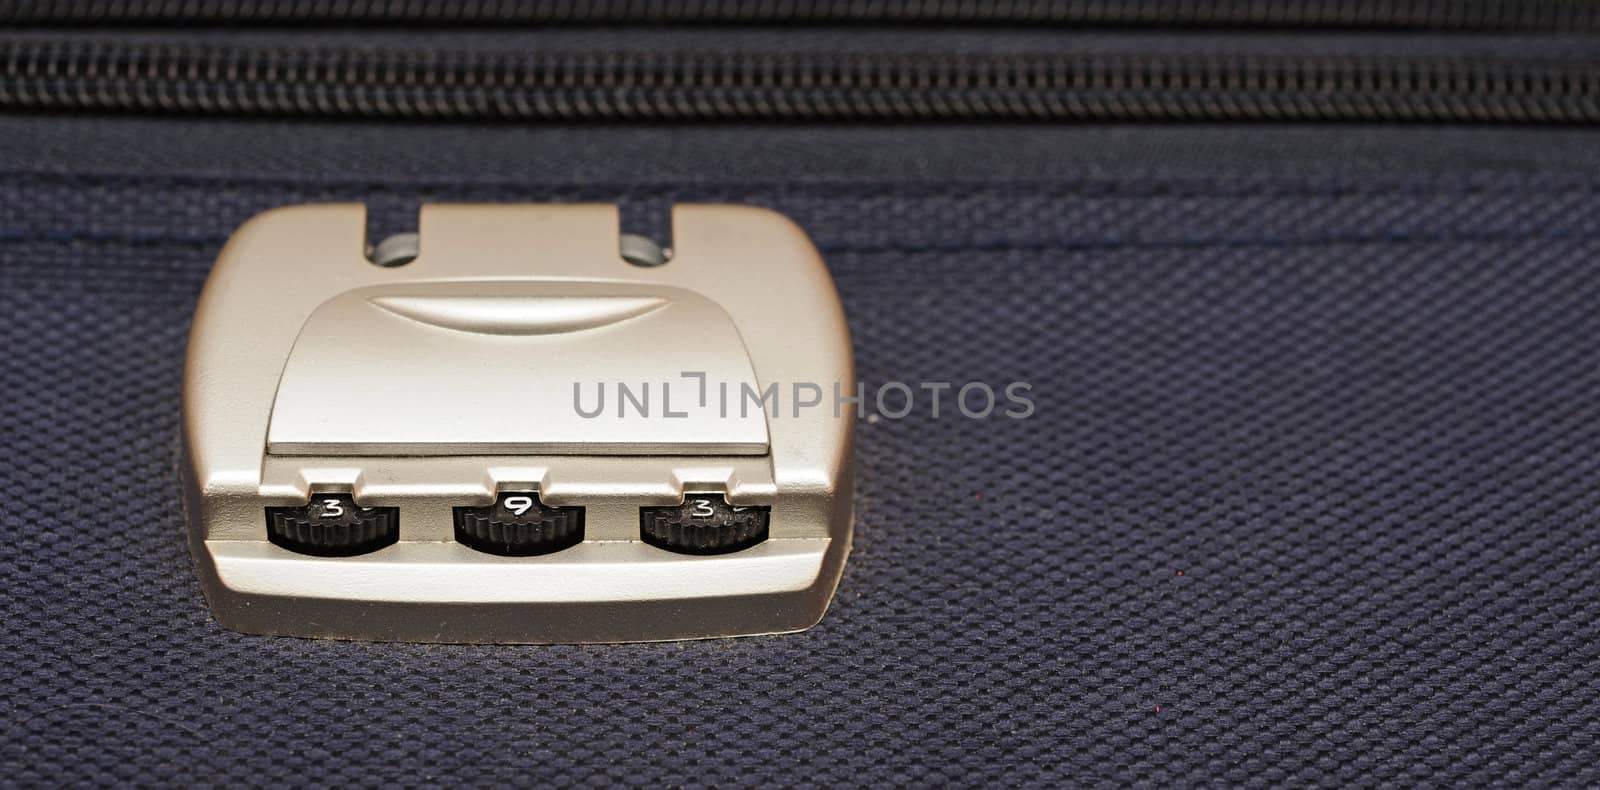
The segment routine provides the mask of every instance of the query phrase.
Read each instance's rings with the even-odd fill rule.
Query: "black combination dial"
[[[269,540],[276,545],[299,553],[323,556],[348,556],[367,553],[395,543],[398,538],[398,509],[391,507],[365,507],[357,505],[350,494],[314,494],[306,506],[265,508]]]
[[[536,494],[531,492],[502,492],[493,505],[482,507],[458,507],[454,509],[455,535],[458,542],[483,552],[507,556],[526,556],[550,553],[574,546],[583,540],[584,526],[584,507],[555,507],[544,505]]]
[[[723,554],[748,548],[767,540],[770,514],[770,506],[732,506],[720,494],[687,494],[683,505],[640,508],[641,539],[645,542],[664,549],[687,554]]]

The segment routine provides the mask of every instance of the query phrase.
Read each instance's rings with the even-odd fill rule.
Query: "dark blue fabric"
[[[1211,177],[1114,176],[984,181],[729,180],[671,185],[463,179],[36,173],[0,172],[0,431],[3,771],[6,783],[614,781],[631,784],[1395,783],[1401,785],[1596,784],[1600,685],[1600,178],[1556,171],[1475,178],[1405,170],[1356,178],[1226,173]],[[622,200],[647,212],[673,200],[750,202],[786,211],[814,236],[838,279],[865,381],[1032,381],[1038,410],[1031,420],[882,419],[859,430],[857,543],[831,611],[814,631],[781,637],[627,646],[485,647],[340,643],[234,635],[209,621],[183,541],[174,467],[181,359],[193,299],[225,235],[254,212],[293,201],[368,200],[384,222],[400,222],[418,200]]]

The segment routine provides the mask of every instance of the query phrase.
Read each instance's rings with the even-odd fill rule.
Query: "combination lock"
[[[617,209],[607,205],[431,205],[422,207],[415,232],[368,242],[362,205],[318,205],[277,209],[252,220],[233,234],[207,282],[193,323],[183,391],[185,498],[191,548],[213,614],[222,625],[245,632],[353,639],[461,642],[619,642],[786,632],[807,628],[822,618],[844,565],[853,532],[850,459],[854,410],[834,400],[855,393],[848,330],[829,274],[805,234],[783,216],[746,206],[675,206],[670,246],[620,233]]]

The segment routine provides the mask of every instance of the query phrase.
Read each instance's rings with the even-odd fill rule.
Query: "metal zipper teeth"
[[[0,110],[158,113],[162,114],[539,121],[630,120],[860,120],[1398,121],[1540,123],[1600,122],[1600,64],[1421,57],[1169,56],[1112,55],[794,54],[735,52],[510,52],[231,47],[24,41],[0,44]]]
[[[52,24],[342,23],[521,24],[770,24],[796,22],[815,24],[1030,24],[1160,26],[1170,25],[1589,31],[1600,29],[1600,4],[1584,0],[1100,0],[754,0],[378,0],[2,0],[0,4],[0,21]]]

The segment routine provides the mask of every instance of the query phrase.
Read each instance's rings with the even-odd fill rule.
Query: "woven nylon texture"
[[[1,783],[238,782],[597,781],[652,784],[1149,782],[1478,784],[1491,781],[1598,784],[1600,629],[1600,182],[1565,176],[1465,180],[1440,177],[1078,180],[1052,183],[614,185],[479,184],[0,174],[0,586]],[[1038,411],[1028,420],[909,417],[860,425],[856,547],[831,610],[816,630],[782,637],[625,646],[489,647],[340,643],[236,635],[210,623],[183,541],[174,470],[181,360],[194,297],[226,234],[254,212],[293,201],[366,200],[394,217],[419,200],[733,200],[784,210],[813,235],[837,277],[864,381],[1030,381]]]

